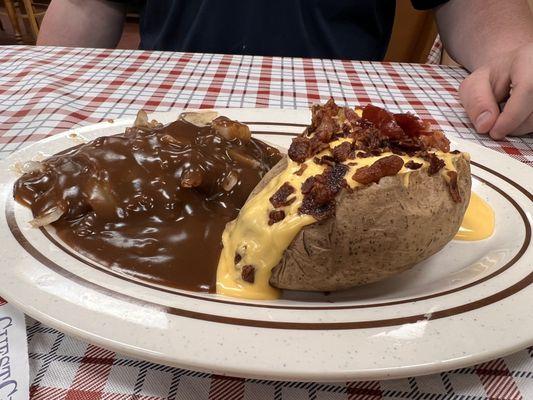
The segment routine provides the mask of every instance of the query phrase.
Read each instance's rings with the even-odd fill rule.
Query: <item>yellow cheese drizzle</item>
[[[494,212],[488,203],[487,203],[476,194],[472,192],[470,200],[460,228],[454,239],[465,241],[473,241],[486,239],[493,234],[495,225],[495,217]]]
[[[307,167],[300,176],[295,174],[302,166],[289,159],[287,168],[273,179],[257,194],[247,202],[240,212],[238,218],[227,225],[222,236],[223,247],[217,271],[217,293],[233,297],[252,299],[275,299],[279,297],[279,290],[269,285],[271,271],[280,261],[284,252],[303,227],[316,222],[314,217],[298,213],[298,209],[301,205],[303,198],[300,187],[307,178],[323,173],[325,166],[316,164],[312,159],[306,161]],[[297,190],[291,197],[297,198],[292,204],[283,208],[286,215],[285,219],[268,226],[268,216],[273,207],[269,199],[286,181]],[[379,159],[393,154],[386,152],[378,156],[363,158],[349,159],[344,162],[349,168],[345,176],[349,187],[354,188],[362,185],[351,178],[357,169],[371,165]],[[466,153],[459,154],[445,153],[437,151],[436,155],[446,163],[440,173],[447,179],[446,171],[455,171],[454,160],[460,157],[469,157]],[[245,282],[240,275],[244,265],[252,265],[255,269],[255,278],[254,283]],[[331,149],[350,139],[342,138],[330,143],[330,147],[317,155],[318,157],[331,154]],[[404,166],[398,174],[402,176],[402,182],[406,187],[409,183],[409,175],[412,171]],[[421,158],[402,156],[404,163],[410,160],[423,164],[423,168],[430,164]],[[236,253],[242,258],[235,264]]]

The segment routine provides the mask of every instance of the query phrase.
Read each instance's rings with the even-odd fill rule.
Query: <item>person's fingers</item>
[[[502,139],[507,135],[517,131],[519,129],[527,129],[527,126],[523,127],[522,126],[533,111],[533,68],[530,67],[533,65],[533,46],[531,46],[519,53],[513,61],[510,71],[510,78],[512,83],[512,87],[509,99],[501,113],[489,133],[492,138],[497,139]]]
[[[459,91],[460,98],[465,110],[475,127],[477,132],[482,133],[488,133],[492,128],[500,113],[497,101],[490,78],[490,73],[489,69],[480,69],[475,71],[470,75],[461,83]]]
[[[529,134],[533,134],[533,112],[521,125],[508,135],[513,136],[521,136]]]
[[[489,133],[492,138],[497,139],[501,139],[517,130],[526,120],[531,115],[533,104],[533,82],[524,81],[523,84],[517,85],[513,88],[510,97]]]

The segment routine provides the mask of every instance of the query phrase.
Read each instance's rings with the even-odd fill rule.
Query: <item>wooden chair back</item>
[[[39,30],[40,22],[50,1],[48,0],[3,0],[4,12],[0,11],[0,14],[6,15],[11,26],[11,31],[17,44],[23,44],[26,42],[35,43]]]

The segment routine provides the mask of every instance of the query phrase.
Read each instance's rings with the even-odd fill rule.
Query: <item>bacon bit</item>
[[[400,171],[404,163],[400,157],[395,155],[391,155],[386,157],[379,159],[369,166],[358,169],[352,177],[352,179],[362,184],[369,184],[373,182],[378,183],[381,178],[387,176],[394,176]]]
[[[454,150],[449,153],[454,154],[456,154],[454,155],[461,154],[461,151],[457,150]]]
[[[274,210],[269,213],[269,218],[268,225],[272,225],[284,219],[286,215],[284,211],[282,210]]]
[[[351,150],[351,143],[347,142],[344,142],[332,149],[332,151],[333,159],[337,162],[341,162],[345,161],[349,157]]]
[[[349,136],[351,132],[352,132],[354,128],[352,124],[351,125],[348,121],[344,121],[341,127],[342,132],[337,133],[334,137],[336,140],[336,138],[345,137]]]
[[[312,106],[312,119],[311,128],[314,130],[319,126],[324,118],[333,117],[338,115],[340,108],[335,102],[331,96],[324,105],[316,104]]]
[[[344,178],[345,175],[348,170],[347,166],[339,163],[334,166],[323,173],[325,180],[326,184],[330,187],[339,187],[339,191],[343,185],[346,185]]]
[[[295,162],[302,163],[308,159],[312,156],[328,148],[329,148],[329,143],[321,141],[318,137],[314,136],[309,138],[303,136],[299,136],[294,138],[289,148],[288,153],[289,158]]]
[[[345,107],[344,110],[344,114],[346,119],[349,123],[353,125],[354,124],[358,121],[360,120],[360,118],[355,111],[355,110],[348,107]]]
[[[294,197],[287,201],[287,199],[291,194],[295,192],[295,188],[286,181],[274,194],[269,200],[274,207],[277,208],[284,206],[288,206],[294,202],[296,198]]]
[[[299,209],[300,213],[314,216],[318,221],[329,217],[335,213],[335,198],[342,188],[348,187],[344,178],[348,168],[345,164],[336,164],[332,167],[328,166],[322,174],[307,179],[302,186],[302,192],[305,196]]]
[[[316,178],[315,176],[311,176],[305,180],[301,187],[301,191],[304,195],[309,193],[314,185],[316,180]]]
[[[316,137],[312,137],[310,140],[311,144],[311,155],[314,155],[324,150],[329,148],[329,143],[320,141],[320,139]]]
[[[461,196],[459,192],[457,178],[458,178],[457,173],[458,172],[452,171],[448,171],[447,174],[449,178],[448,187],[449,185],[449,191],[454,202],[459,203],[462,201]]]
[[[234,259],[234,263],[235,265],[239,263],[242,259],[241,255],[238,253],[236,253]]]
[[[321,161],[322,164],[332,166],[332,168],[335,164],[335,160],[333,157],[325,155],[326,156],[322,156]]]
[[[404,132],[395,120],[393,114],[384,109],[368,104],[363,109],[362,118],[367,120],[371,122],[374,126],[380,130],[382,134],[390,138],[400,138],[406,135]]]
[[[403,155],[407,154],[406,152],[395,147],[390,147],[389,149],[393,154],[400,155],[400,156]]]
[[[333,157],[325,155],[320,158],[316,157],[313,160],[313,162],[319,165],[326,165],[333,166],[335,165],[335,161]]]
[[[331,95],[330,97],[326,103],[325,102],[324,108],[328,111],[330,115],[337,115],[340,109],[340,108],[335,102],[334,98]]]
[[[357,162],[349,162],[345,165],[352,166],[354,166],[358,165]]]
[[[422,167],[423,164],[421,163],[413,162],[415,161],[411,160],[406,163],[405,162],[405,167],[410,169],[412,170],[416,170]]]
[[[340,127],[337,121],[333,119],[333,116],[325,115],[322,119],[320,123],[317,127],[315,131],[315,135],[320,141],[325,142],[329,142],[333,134],[340,130]]]
[[[242,269],[241,276],[243,280],[249,283],[254,283],[255,279],[255,267],[251,265],[244,265]]]
[[[339,110],[339,113],[337,117],[337,121],[341,123],[340,130],[332,135],[332,140],[340,138],[349,136],[354,130],[359,129],[358,124],[360,118],[353,109],[348,107],[344,107]]]
[[[325,105],[316,104],[311,107],[312,117],[311,123],[308,129],[310,131],[314,131],[316,128],[320,123],[323,116],[326,112],[326,105]]]
[[[437,157],[434,153],[427,153],[427,155],[424,155],[423,158],[430,163],[428,170],[428,173],[430,176],[435,174],[441,170],[445,165],[445,162]]]
[[[426,148],[434,148],[447,153],[450,149],[450,143],[442,131],[433,131],[428,135],[424,135],[420,136],[420,141],[424,144]]]
[[[290,159],[294,161],[299,163],[303,163],[311,154],[311,144],[310,140],[302,136],[298,136],[293,139],[288,151],[288,155]]]
[[[300,176],[302,175],[307,168],[309,166],[306,164],[301,164],[301,165],[298,171],[294,172],[295,175]]]
[[[389,148],[392,150],[397,150],[400,152],[405,152],[409,154],[413,154],[424,149],[424,145],[419,138],[414,137],[412,138],[406,138],[399,140],[394,140],[389,142]]]
[[[361,124],[363,125],[367,124],[370,126],[366,126],[362,129],[355,131],[353,135],[360,148],[373,149],[379,149],[384,148],[391,139],[386,137],[383,133],[366,120],[362,120]]]
[[[432,137],[434,141],[434,147],[446,153],[450,151],[450,142],[447,137],[446,137],[442,131],[434,131],[432,135]]]
[[[432,131],[429,122],[423,121],[415,115],[408,113],[403,114],[395,114],[394,117],[395,120],[405,133],[407,136],[411,137],[420,138],[420,140],[426,148],[435,148],[444,152],[449,152],[449,147],[450,143],[442,131],[436,130]]]
[[[359,152],[355,155],[359,158],[367,158],[372,156],[373,155],[369,152],[364,151],[360,152]]]
[[[320,105],[314,105],[312,108],[312,121],[310,129],[319,140],[327,143],[336,132],[340,131],[340,126],[336,119],[340,111],[340,107],[335,104],[333,98],[330,98],[326,104],[322,106]]]
[[[394,118],[397,124],[400,126],[407,136],[413,137],[417,137],[421,135],[431,133],[430,124],[427,122],[423,121],[418,117],[413,114],[409,113],[401,113],[399,114],[394,114]]]

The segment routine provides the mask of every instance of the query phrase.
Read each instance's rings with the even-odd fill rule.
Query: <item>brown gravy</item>
[[[215,292],[217,264],[221,249],[221,237],[225,224],[235,218],[249,194],[263,176],[282,157],[277,150],[256,139],[250,138],[248,127],[220,116],[211,126],[199,127],[181,119],[166,126],[158,126],[151,129],[128,128],[124,134],[98,138],[88,143],[71,148],[44,161],[38,170],[24,174],[14,185],[14,196],[17,201],[31,209],[35,217],[45,215],[58,206],[63,215],[53,225],[61,239],[77,251],[112,270],[146,281],[187,290],[207,292]]]

